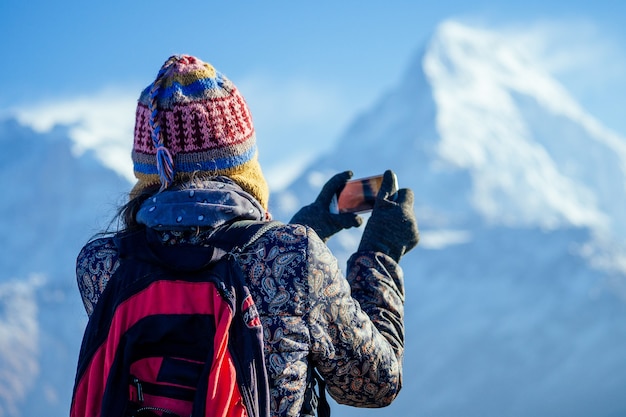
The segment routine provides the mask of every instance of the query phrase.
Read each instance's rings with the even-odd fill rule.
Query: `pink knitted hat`
[[[189,55],[177,55],[169,58],[161,68],[154,82],[143,91],[138,102],[132,156],[137,183],[131,192],[131,196],[137,195],[148,186],[160,184],[162,190],[170,186],[174,181],[187,179],[195,175],[229,177],[257,199],[267,209],[269,191],[258,161],[256,139],[251,115],[243,97],[233,83],[209,64]]]

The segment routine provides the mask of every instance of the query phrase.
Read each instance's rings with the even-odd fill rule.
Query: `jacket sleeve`
[[[119,265],[119,260],[117,250],[111,238],[101,238],[87,243],[81,250],[77,258],[76,265],[76,277],[79,291],[86,311],[89,316],[93,313],[94,308],[111,277],[114,273]]]
[[[399,393],[401,386],[404,343],[404,291],[402,271],[395,261],[383,254],[371,252],[358,252],[348,260],[348,279],[344,278],[336,259],[320,239],[310,233],[308,252],[308,264],[312,298],[309,320],[312,339],[312,360],[327,382],[329,394],[339,403],[359,407],[383,407],[389,405]]]

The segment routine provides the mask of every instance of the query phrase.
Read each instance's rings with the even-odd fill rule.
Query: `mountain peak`
[[[512,33],[504,33],[469,27],[454,21],[446,21],[440,25],[422,57],[423,69],[428,80],[437,109],[436,128],[439,134],[437,152],[441,162],[468,172],[472,178],[471,200],[474,207],[491,222],[524,225],[535,224],[546,227],[556,227],[566,224],[608,230],[611,215],[619,212],[616,196],[624,194],[626,156],[624,139],[604,129],[576,103],[563,87],[541,64],[528,42]],[[619,226],[623,231],[626,226],[623,222]]]
[[[479,104],[493,111],[512,110],[508,94],[502,94],[503,90],[531,96],[549,111],[567,114],[573,117],[582,117],[585,113],[566,90],[549,72],[534,49],[532,38],[508,31],[497,31],[468,26],[453,20],[447,20],[440,25],[429,43],[423,59],[423,67],[432,82],[441,87],[445,86],[451,89],[457,89],[456,99],[471,99],[475,106]]]

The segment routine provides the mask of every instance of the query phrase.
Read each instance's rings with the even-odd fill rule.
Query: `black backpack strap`
[[[278,221],[268,221],[240,220],[222,227],[211,236],[209,240],[214,246],[228,252],[239,252],[251,245],[270,229],[280,226],[282,223]]]
[[[209,238],[207,243],[213,247],[213,257],[219,257],[219,251],[226,261],[216,266],[214,270],[221,277],[229,277],[227,291],[231,291],[233,299],[237,301],[233,308],[234,316],[231,325],[228,345],[236,371],[240,391],[244,405],[250,417],[268,417],[270,413],[270,396],[264,354],[263,333],[256,306],[248,306],[244,311],[243,302],[251,295],[241,268],[233,266],[237,264],[236,256],[255,242],[269,230],[282,224],[278,222],[265,222],[244,220],[225,225],[216,230]],[[198,407],[196,415],[201,415],[202,407]],[[206,368],[206,377],[210,371],[210,366]],[[255,317],[258,323],[254,324]]]
[[[121,258],[132,258],[153,263],[164,264],[172,269],[181,270],[197,270],[205,267],[209,264],[218,260],[228,253],[236,253],[251,245],[268,230],[283,224],[277,221],[266,221],[241,220],[219,227],[209,238],[209,244],[213,247],[210,251],[204,246],[191,245],[171,246],[163,246],[153,229],[147,229],[119,234],[114,240]]]
[[[326,382],[312,364],[309,364],[307,374],[307,386],[305,390],[303,404],[301,411],[301,417],[326,417],[330,417],[331,413],[330,406],[326,397]],[[317,393],[315,389],[316,385],[319,387]]]
[[[330,406],[327,400],[326,395],[326,383],[322,376],[318,372],[315,368],[313,371],[313,377],[317,382],[319,386],[319,396],[318,413],[318,417],[330,417],[331,413]]]

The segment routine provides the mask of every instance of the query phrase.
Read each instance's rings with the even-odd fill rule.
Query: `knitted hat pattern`
[[[259,164],[255,132],[250,112],[244,99],[234,84],[211,65],[189,55],[176,55],[169,58],[162,66],[154,82],[142,92],[137,106],[132,156],[135,177],[139,180],[131,192],[131,199],[147,187],[160,184],[160,190],[164,190],[176,181],[184,181],[196,177],[227,176],[258,200],[266,210],[268,205],[269,190]]]

